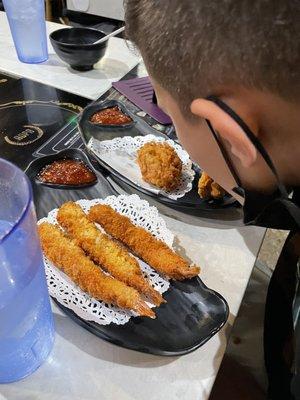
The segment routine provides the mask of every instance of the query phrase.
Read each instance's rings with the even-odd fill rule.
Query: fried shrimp
[[[131,309],[135,311],[140,315],[155,318],[155,314],[141,298],[139,294],[136,290],[113,278],[104,274],[99,267],[94,264],[92,260],[87,257],[82,249],[72,240],[66,237],[59,227],[45,222],[38,226],[39,235],[41,240],[42,248],[45,255],[54,265],[65,273],[84,291],[95,298],[110,303],[112,303],[122,308]]]
[[[182,172],[182,162],[173,147],[166,143],[150,142],[142,146],[138,151],[137,161],[140,168],[143,179],[147,182],[163,189],[170,190],[174,189],[179,185]]]
[[[67,202],[58,210],[57,219],[59,223],[71,236],[86,253],[91,257],[93,261],[99,264],[103,269],[111,274],[115,278],[134,288],[141,293],[145,295],[157,306],[161,304],[164,300],[160,293],[155,290],[151,285],[143,276],[139,265],[136,259],[128,253],[127,249],[96,228],[95,224],[89,220],[84,212],[78,204],[71,202]]]
[[[200,268],[196,266],[189,266],[189,263],[176,253],[160,240],[157,239],[144,229],[136,226],[125,216],[119,214],[109,206],[105,205],[97,205],[90,208],[89,217],[91,221],[99,223],[110,235],[119,240],[124,244],[138,256],[160,273],[164,274],[173,279],[180,280],[193,277],[198,275]]]

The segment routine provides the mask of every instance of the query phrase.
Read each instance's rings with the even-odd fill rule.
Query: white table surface
[[[39,64],[29,64],[21,63],[16,56],[15,50],[11,36],[6,16],[4,12],[0,12],[0,70],[53,86],[94,100],[110,88],[112,82],[117,81],[133,68],[139,62],[140,58],[129,49],[127,44],[123,39],[115,38],[110,38],[106,52],[104,57],[95,65],[93,70],[85,72],[79,72],[72,69],[69,65],[65,63],[56,55],[48,37],[49,58],[47,61]],[[47,22],[47,30],[48,34],[56,30],[66,26],[59,24]]]
[[[135,400],[206,400],[209,396],[226,348],[226,344],[245,291],[265,230],[260,228],[231,226],[226,221],[191,217],[180,213],[175,213],[166,207],[160,207],[168,226],[175,235],[176,249],[185,249],[184,254],[202,267],[201,278],[206,284],[223,295],[228,302],[230,309],[229,319],[225,327],[201,348],[186,356],[166,358],[144,354],[120,348],[103,341],[77,325],[66,316],[53,304],[53,309],[56,326],[56,338],[53,350],[49,358],[34,374],[22,381],[7,385],[0,385],[0,400]],[[111,79],[118,79],[136,64],[136,58],[129,54],[126,45],[121,39],[111,39],[107,56],[97,70],[85,74],[72,72],[52,54],[48,63],[37,65],[28,65],[19,63],[14,53],[5,20],[0,14],[0,70],[38,80],[86,97],[94,98],[109,87]],[[49,23],[49,30],[57,28],[57,24]]]

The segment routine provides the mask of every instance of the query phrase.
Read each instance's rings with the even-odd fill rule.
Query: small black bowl
[[[74,69],[80,71],[87,71],[93,69],[93,65],[99,61],[104,55],[107,47],[108,41],[98,44],[94,44],[92,43],[106,36],[105,33],[95,29],[87,28],[62,28],[51,33],[49,37],[52,45],[55,51],[60,58]]]
[[[109,100],[107,101],[102,101],[91,104],[85,107],[82,116],[84,118],[88,121],[89,124],[95,127],[105,129],[124,129],[131,128],[135,123],[133,116],[129,112],[124,104],[116,100]],[[90,120],[93,115],[99,111],[104,110],[108,108],[112,108],[117,106],[120,111],[131,119],[131,121],[127,123],[114,125],[115,124],[107,124],[95,123]]]
[[[88,157],[82,150],[74,148],[63,150],[55,154],[44,156],[32,161],[28,166],[24,172],[29,176],[30,179],[34,180],[35,184],[39,185],[46,186],[57,189],[64,189],[68,190],[72,189],[81,189],[95,185],[97,182],[97,176],[95,171]],[[46,166],[57,160],[61,160],[63,159],[70,159],[79,160],[83,162],[95,175],[96,179],[90,183],[74,185],[57,184],[47,183],[39,180],[38,176],[45,166]]]

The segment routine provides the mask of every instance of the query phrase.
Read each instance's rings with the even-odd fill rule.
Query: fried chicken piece
[[[225,190],[210,177],[208,176],[206,172],[202,172],[201,176],[198,183],[198,193],[201,198],[205,199],[216,198],[214,199],[222,198],[225,194]]]
[[[140,168],[143,179],[147,182],[162,189],[168,190],[172,190],[179,186],[182,170],[182,162],[173,147],[166,143],[150,142],[142,146],[137,153],[137,161]]]
[[[211,185],[211,196],[216,199],[218,199],[224,197],[225,193],[225,191],[219,184],[214,181]]]
[[[64,272],[74,282],[84,291],[96,299],[115,304],[121,308],[131,309],[135,311],[140,315],[155,318],[155,314],[141,298],[139,294],[136,290],[113,278],[104,274],[99,267],[94,264],[85,254],[83,250],[72,240],[66,237],[59,227],[45,222],[38,226],[38,230],[44,254],[53,264]]]
[[[205,199],[209,199],[211,196],[211,185],[213,181],[205,172],[202,172],[201,176],[198,182],[198,193],[201,198]]]
[[[119,240],[138,256],[160,273],[166,275],[170,278],[178,280],[182,280],[187,278],[191,278],[199,274],[200,268],[196,266],[189,266],[189,263],[176,253],[160,240],[156,239],[153,235],[144,229],[136,226],[131,222],[129,218],[118,213],[109,206],[105,205],[97,205],[90,208],[89,217],[93,221],[99,223],[110,235]]]
[[[139,265],[136,259],[128,253],[127,249],[96,228],[95,224],[89,220],[84,212],[79,205],[73,202],[67,202],[61,206],[57,215],[57,219],[59,223],[88,255],[106,271],[110,273],[115,278],[134,288],[145,295],[157,306],[161,304],[164,300],[160,293],[155,290],[151,285],[143,276]]]

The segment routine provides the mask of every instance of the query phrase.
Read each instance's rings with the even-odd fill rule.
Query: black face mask
[[[244,216],[244,223],[247,225],[254,225],[271,228],[280,229],[295,230],[299,231],[300,227],[300,187],[289,190],[283,185],[279,178],[278,174],[270,157],[262,145],[244,121],[228,106],[215,96],[210,96],[206,99],[212,101],[232,118],[243,130],[249,139],[261,155],[273,174],[276,180],[277,187],[274,193],[268,195],[242,188],[239,177],[220,139],[218,134],[207,119],[207,123],[220,149],[230,171],[237,184],[232,190],[244,198],[244,204],[243,208]]]

